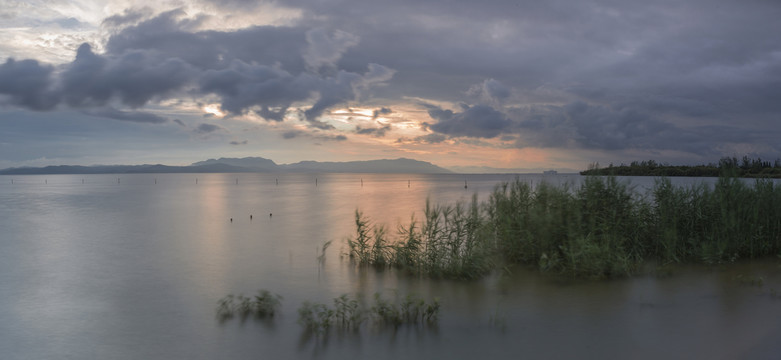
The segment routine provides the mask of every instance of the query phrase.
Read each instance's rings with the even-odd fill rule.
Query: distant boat
[[[556,175],[559,173],[555,170],[546,170],[548,171],[543,171],[543,175]]]

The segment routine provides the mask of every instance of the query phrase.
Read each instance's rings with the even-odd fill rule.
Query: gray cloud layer
[[[402,0],[393,2],[376,0],[319,2],[292,0],[275,2],[277,6],[299,9],[303,15],[289,26],[257,26],[228,31],[198,31],[203,18],[184,16],[183,9],[156,14],[150,9],[130,10],[104,20],[104,26],[113,32],[100,55],[84,44],[71,63],[55,67],[32,60],[8,60],[0,66],[0,100],[7,105],[49,111],[63,106],[105,112],[107,117],[124,120],[143,118],[137,109],[155,100],[181,96],[217,96],[224,110],[235,114],[253,112],[271,121],[283,121],[288,108],[305,100],[312,105],[301,114],[313,128],[326,129],[332,126],[317,119],[331,107],[373,96],[395,103],[411,97],[463,104],[459,110],[425,104],[431,120],[426,127],[432,133],[417,140],[436,144],[455,137],[515,141],[515,146],[567,147],[615,152],[631,149],[686,152],[701,156],[731,155],[737,149],[776,154],[781,151],[781,100],[781,21],[781,4],[773,1],[700,0],[677,2],[587,0],[518,1],[514,0],[472,1]],[[200,0],[226,11],[257,12],[261,2]],[[383,129],[359,128],[356,133],[382,135]],[[131,115],[105,109],[132,108]],[[387,114],[380,108],[374,117]]]
[[[358,42],[358,37],[341,30],[330,34],[321,29],[306,30],[292,27],[255,27],[231,32],[187,31],[194,20],[180,19],[182,12],[176,9],[120,30],[108,40],[106,54],[95,54],[87,43],[79,47],[73,62],[63,65],[60,71],[32,60],[16,61],[10,58],[0,68],[0,95],[6,95],[5,103],[40,111],[53,109],[61,104],[74,108],[93,108],[119,104],[132,108],[138,108],[156,100],[188,95],[218,95],[223,111],[238,114],[253,111],[269,120],[282,121],[286,111],[293,103],[313,100],[314,104],[304,112],[305,117],[314,127],[327,128],[331,126],[316,120],[330,107],[364,97],[373,85],[389,80],[393,75],[393,71],[379,64],[364,64],[363,73],[336,70],[335,63],[347,49]],[[141,13],[128,12],[124,15],[107,19],[105,23],[116,26],[143,18]],[[121,120],[132,120],[125,116],[109,116]]]

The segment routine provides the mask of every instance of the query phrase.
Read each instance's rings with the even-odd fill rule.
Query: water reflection
[[[733,264],[722,267],[679,267],[669,276],[648,275],[604,282],[553,278],[518,268],[475,282],[436,281],[358,269],[345,258],[344,238],[354,232],[354,210],[359,209],[393,233],[397,223],[407,224],[413,212],[420,214],[428,197],[433,202],[468,201],[475,191],[483,201],[498,181],[513,180],[514,176],[467,175],[468,189],[463,189],[463,175],[293,174],[140,174],[122,176],[119,184],[115,175],[58,176],[28,177],[0,178],[0,304],[0,344],[4,358],[237,359],[314,357],[323,358],[427,359],[432,358],[773,358],[779,351],[781,304],[781,270],[775,260]],[[311,340],[296,321],[303,301],[326,303],[343,294],[366,297],[369,303],[374,292],[389,298],[413,293],[426,299],[439,298],[442,306],[438,327],[363,328],[357,333],[332,333],[325,339]],[[253,294],[261,288],[285,296],[274,322],[236,321],[220,325],[214,316],[218,300],[229,294]],[[547,181],[578,182],[578,176],[556,176]],[[636,186],[651,186],[654,179],[634,178]],[[323,261],[318,261],[324,243],[332,240]],[[543,176],[527,176],[522,179],[537,185]]]

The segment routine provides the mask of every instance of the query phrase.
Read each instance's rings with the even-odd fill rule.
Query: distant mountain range
[[[144,173],[235,173],[258,172],[302,172],[327,173],[451,173],[451,171],[427,162],[404,158],[363,161],[337,162],[326,162],[306,161],[290,164],[277,164],[272,160],[260,157],[247,157],[243,158],[229,158],[211,159],[194,163],[188,166],[148,165],[104,165],[86,166],[66,165],[39,167],[29,167],[11,168],[0,170],[0,175],[70,174]]]

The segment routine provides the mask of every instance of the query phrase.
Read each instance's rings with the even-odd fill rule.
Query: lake
[[[744,262],[717,267],[689,266],[676,268],[671,276],[641,275],[633,278],[606,281],[566,280],[515,268],[477,282],[436,281],[406,277],[395,273],[355,269],[346,257],[346,238],[355,232],[354,212],[358,209],[394,234],[397,224],[408,224],[413,212],[420,218],[427,199],[436,204],[470,200],[474,193],[483,201],[498,182],[514,180],[514,175],[296,174],[125,174],[117,175],[64,175],[0,176],[0,351],[3,359],[279,359],[307,358],[330,359],[361,358],[383,359],[564,358],[667,358],[776,359],[781,351],[781,270],[778,260]],[[407,326],[394,330],[366,328],[356,334],[336,334],[323,338],[307,338],[297,320],[297,308],[305,301],[328,303],[341,294],[370,297],[378,291],[388,297],[416,294],[427,299],[438,298],[442,306],[437,327]],[[253,295],[261,288],[283,296],[281,314],[269,322],[231,320],[221,324],[214,315],[218,300],[229,294]],[[579,183],[580,175],[520,175],[523,182]],[[653,184],[653,178],[629,178],[639,192]],[[715,179],[672,178],[675,185]],[[323,245],[331,240],[323,261],[318,260]]]

